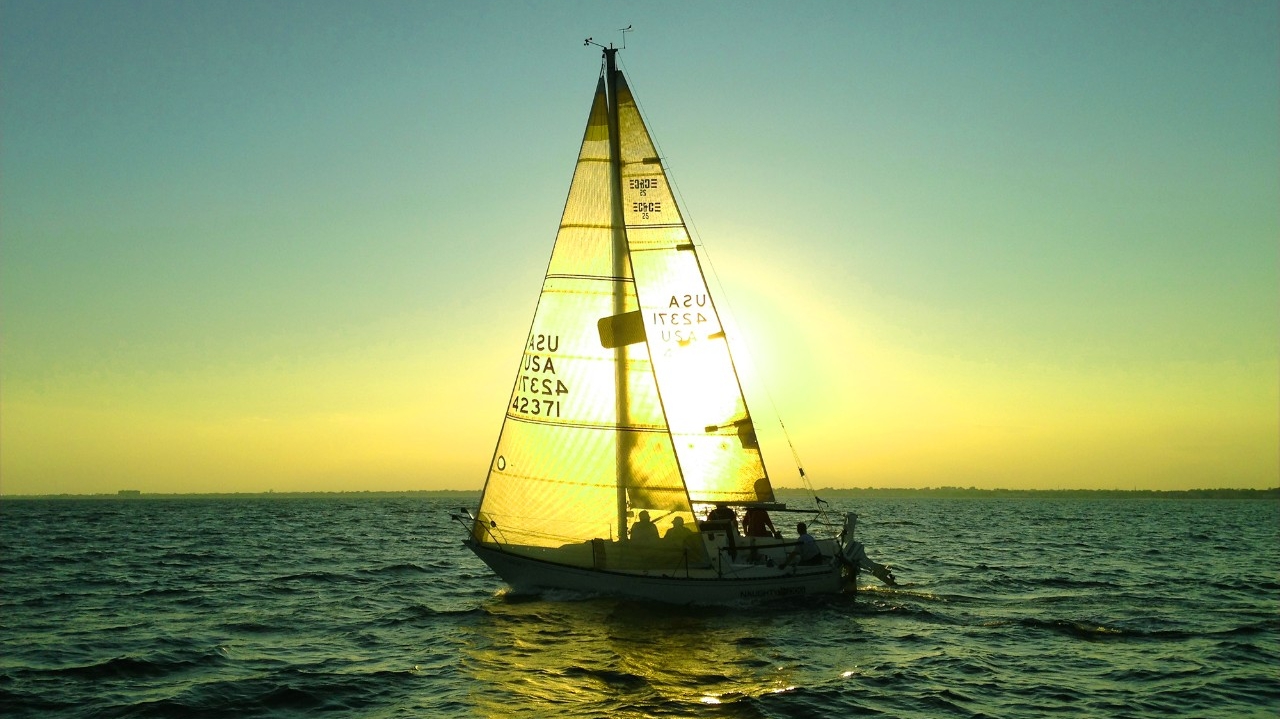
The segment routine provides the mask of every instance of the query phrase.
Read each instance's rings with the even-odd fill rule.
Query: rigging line
[[[699,248],[718,290],[718,296],[723,304],[737,336],[742,337],[743,333],[739,331],[736,319],[737,314],[730,297],[720,278],[707,245],[703,242],[692,216],[691,207],[684,197],[670,165],[664,161],[662,166],[669,184],[674,192],[686,228],[694,245]],[[752,371],[757,377],[790,450],[803,485],[822,507],[814,488],[805,471],[797,449],[783,421],[771,391],[761,373],[749,344],[741,342],[741,346],[751,366]],[[640,93],[633,90],[632,99],[649,130],[649,136],[659,157],[667,158],[657,138],[661,133],[654,130],[653,125],[639,98]],[[634,86],[629,69],[619,57],[617,63],[627,76],[629,85]]]

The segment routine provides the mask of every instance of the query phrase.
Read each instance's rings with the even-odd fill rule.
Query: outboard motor
[[[896,586],[896,578],[888,566],[874,562],[867,555],[863,544],[853,539],[857,521],[857,514],[849,511],[845,516],[844,526],[840,534],[843,561],[855,571],[859,568],[865,569],[889,586]]]

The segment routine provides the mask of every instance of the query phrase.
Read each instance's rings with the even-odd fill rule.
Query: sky
[[[567,192],[601,60],[584,38],[627,45],[619,57],[740,333],[755,414],[777,411],[814,486],[1176,489],[1280,486],[1280,6],[1273,2],[547,2],[0,2],[0,494],[478,489],[483,484]],[[766,457],[777,486],[799,485],[787,449]]]

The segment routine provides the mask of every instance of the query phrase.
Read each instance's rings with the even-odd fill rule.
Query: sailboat
[[[869,560],[854,536],[855,513],[833,518],[820,510],[791,510],[777,500],[717,308],[660,158],[616,59],[617,48],[603,48],[602,67],[557,236],[477,511],[453,515],[469,531],[464,543],[517,593],[565,590],[681,604],[728,604],[802,595],[836,594],[856,585],[859,568],[892,582],[890,570]],[[833,537],[792,537],[740,527],[739,514],[804,511],[813,526],[826,525]]]

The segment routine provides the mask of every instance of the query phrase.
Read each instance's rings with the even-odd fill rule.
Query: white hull
[[[839,557],[832,557],[830,564],[780,568],[769,566],[725,563],[721,568],[703,568],[680,571],[679,576],[666,575],[653,571],[611,571],[576,567],[510,554],[466,539],[465,544],[516,592],[538,593],[547,590],[564,590],[592,594],[601,594],[684,605],[719,605],[766,601],[779,598],[838,594],[846,589]]]

